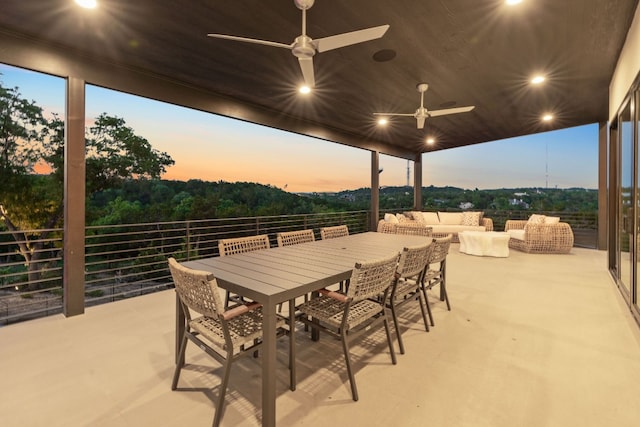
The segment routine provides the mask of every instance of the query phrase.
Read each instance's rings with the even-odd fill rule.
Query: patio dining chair
[[[399,254],[396,253],[383,259],[365,262],[357,262],[352,272],[347,295],[326,289],[321,289],[318,296],[305,303],[301,304],[298,308],[301,313],[301,320],[313,328],[322,330],[341,340],[352,393],[353,401],[358,401],[358,394],[354,375],[349,353],[349,345],[352,340],[365,333],[373,332],[381,322],[384,326],[392,362],[396,365],[396,358],[391,337],[388,319],[386,313],[385,302],[388,297],[391,284],[396,270]]]
[[[425,328],[428,333],[429,329],[429,323],[427,319],[426,303],[423,299],[423,295],[421,291],[421,280],[429,257],[432,249],[430,242],[425,244],[409,247],[405,247],[401,253],[388,300],[386,302],[391,311],[399,346],[400,353],[404,355],[405,351],[399,325],[397,313],[398,309],[408,303],[418,299]]]
[[[348,236],[349,234],[348,225],[339,225],[337,226],[332,226],[320,228],[321,240],[324,240]],[[348,287],[348,280],[339,283],[339,288],[341,292],[344,292],[347,287]]]
[[[277,242],[279,247],[288,246],[303,243],[315,241],[315,237],[312,229],[307,229],[303,230],[299,230],[287,232],[281,232],[277,233]]]
[[[451,309],[446,288],[446,260],[452,239],[452,233],[444,237],[433,239],[431,251],[427,261],[427,265],[421,281],[421,288],[429,317],[431,321],[431,326],[435,326],[427,294],[427,291],[439,284],[440,288],[440,301],[446,301],[447,308],[450,312]]]
[[[279,247],[290,246],[302,243],[311,242],[315,241],[315,236],[312,229],[306,229],[304,230],[299,230],[287,232],[280,232],[276,234],[277,242]],[[282,304],[278,304],[278,312],[281,312]],[[304,297],[306,302],[308,300],[308,296],[306,294]]]
[[[349,234],[348,225],[339,225],[337,226],[333,226],[320,228],[321,239],[323,240],[335,238],[348,236]]]
[[[185,364],[185,352],[187,341],[191,341],[221,364],[223,372],[216,406],[213,427],[219,426],[224,410],[225,396],[229,380],[232,363],[241,358],[252,354],[262,346],[262,306],[257,303],[240,304],[226,310],[215,277],[207,272],[190,269],[180,264],[173,258],[169,258],[168,263],[178,297],[180,309],[186,318],[185,327],[181,337],[179,351],[171,387],[176,391],[181,371]],[[285,332],[282,328],[284,321],[277,318],[277,336],[283,336]],[[290,353],[290,365],[294,362]]]
[[[269,236],[263,233],[262,235],[225,239],[220,239],[218,243],[219,255],[223,256],[256,251],[270,248]],[[244,298],[242,296],[234,295],[227,290],[225,300],[225,307],[229,307],[229,302],[232,301],[237,303],[244,302]]]

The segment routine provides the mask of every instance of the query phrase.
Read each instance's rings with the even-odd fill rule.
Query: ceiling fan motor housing
[[[306,10],[312,7],[315,1],[316,0],[294,0],[294,4],[297,5],[295,6],[302,10]]]

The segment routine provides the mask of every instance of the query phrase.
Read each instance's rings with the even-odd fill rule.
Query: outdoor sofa
[[[412,211],[408,212],[395,214],[385,214],[384,218],[379,221],[378,226],[378,232],[393,232],[395,226],[400,223],[410,223],[419,226],[431,227],[433,237],[440,238],[452,233],[452,242],[459,242],[458,236],[458,232],[463,231],[493,231],[493,222],[491,218],[484,217],[483,212],[474,211],[452,212],[430,212]]]

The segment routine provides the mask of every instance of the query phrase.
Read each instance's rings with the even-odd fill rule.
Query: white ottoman
[[[458,233],[460,244],[459,250],[463,253],[480,256],[505,257],[509,257],[509,248],[508,244],[510,236],[505,232],[462,231]]]

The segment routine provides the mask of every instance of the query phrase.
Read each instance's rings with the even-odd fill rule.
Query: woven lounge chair
[[[218,245],[219,251],[219,255],[222,256],[249,252],[271,248],[268,236],[267,234],[253,236],[227,239],[220,239]],[[225,300],[225,308],[229,305],[230,300],[236,302],[243,302],[244,300],[242,296],[233,295],[227,290]]]
[[[357,263],[353,269],[348,290],[346,295],[326,289],[319,290],[320,295],[297,307],[302,314],[301,320],[313,328],[322,330],[342,340],[344,356],[350,382],[353,400],[358,401],[358,394],[349,354],[349,342],[362,334],[374,331],[376,326],[383,322],[393,365],[397,363],[391,337],[385,306],[398,261],[398,253],[386,258],[374,261]]]
[[[535,223],[525,220],[507,220],[505,224],[505,231],[510,234],[509,247],[518,250],[530,253],[559,254],[569,253],[573,247],[574,239],[574,235],[570,225],[566,222],[548,223]]]
[[[447,237],[434,238],[431,244],[431,250],[427,262],[427,266],[421,282],[421,288],[429,317],[431,321],[431,325],[434,326],[434,322],[427,295],[427,291],[437,285],[440,285],[440,301],[446,301],[447,308],[450,312],[451,309],[446,288],[446,259],[452,240],[452,236],[450,233]]]
[[[348,225],[340,225],[336,226],[326,227],[320,228],[321,239],[323,240],[341,237],[348,236],[349,234]]]
[[[405,247],[401,253],[390,294],[387,304],[391,310],[393,320],[398,340],[400,353],[405,354],[404,345],[402,339],[397,316],[397,310],[402,306],[417,299],[419,302],[426,331],[429,331],[429,323],[427,319],[427,312],[420,286],[423,273],[431,250],[430,242],[426,244],[410,247]]]
[[[232,363],[241,358],[252,354],[262,346],[262,307],[259,303],[240,304],[225,310],[216,280],[210,273],[191,269],[180,264],[173,258],[169,258],[168,263],[175,285],[175,289],[178,296],[180,308],[186,319],[185,331],[180,338],[180,347],[171,388],[176,391],[181,371],[185,363],[185,350],[188,339],[223,365],[223,371],[213,424],[214,427],[219,426],[223,414],[226,390],[228,385]],[[277,319],[278,336],[284,335],[283,329],[284,321]],[[294,363],[290,356],[290,367]],[[196,313],[196,317],[192,317],[191,313]],[[295,388],[292,381],[291,388]]]

